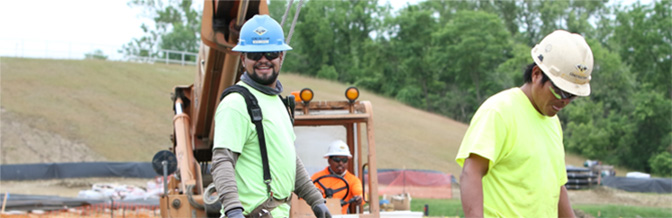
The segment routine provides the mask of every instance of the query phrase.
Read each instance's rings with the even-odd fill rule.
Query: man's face
[[[330,156],[328,159],[329,166],[332,171],[337,174],[341,174],[345,172],[347,170],[349,159],[347,156]]]
[[[280,66],[283,56],[283,52],[248,52],[241,55],[242,62],[245,69],[253,80],[258,83],[268,86],[273,87],[275,86],[275,82],[278,76]]]
[[[565,92],[557,87],[549,80],[542,83],[543,73],[540,68],[535,66],[532,76],[533,82],[532,90],[533,102],[533,106],[542,114],[550,117],[554,116],[561,110],[571,102],[575,97]]]

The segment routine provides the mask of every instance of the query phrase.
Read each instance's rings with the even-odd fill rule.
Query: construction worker
[[[352,213],[356,211],[355,207],[358,205],[363,205],[362,195],[363,193],[361,180],[351,173],[347,171],[349,160],[353,157],[350,153],[348,145],[344,142],[340,140],[336,140],[331,143],[326,154],[324,156],[328,161],[328,166],[323,170],[314,174],[311,178],[314,182],[316,187],[322,191],[325,195],[325,197],[329,197],[337,199],[342,199],[345,197],[342,207],[342,214],[347,214],[349,208]],[[326,188],[334,191],[333,196],[327,196]],[[348,182],[349,191],[345,191],[345,185],[344,181]]]
[[[593,55],[591,49],[582,36],[562,30],[556,30],[547,36],[530,51],[534,62],[527,67],[523,76],[525,83],[521,86],[502,91],[488,98],[477,110],[463,139],[456,158],[457,163],[463,167],[460,179],[461,199],[465,217],[575,217],[564,185],[568,181],[566,175],[562,128],[557,113],[578,96],[588,96],[590,92],[590,81],[593,68]]]
[[[212,163],[212,174],[222,207],[221,214],[231,218],[254,217],[289,217],[289,201],[293,192],[308,203],[317,217],[331,217],[321,193],[313,186],[308,174],[296,153],[294,145],[295,136],[292,123],[286,107],[278,96],[284,89],[277,79],[284,52],[293,49],[285,43],[283,30],[279,23],[267,15],[255,15],[242,26],[238,44],[231,50],[241,52],[240,59],[245,71],[237,85],[244,87],[255,97],[261,110],[261,122],[259,130],[248,112],[247,98],[240,93],[231,93],[222,99],[215,113],[214,141]],[[258,130],[264,131],[258,135]]]

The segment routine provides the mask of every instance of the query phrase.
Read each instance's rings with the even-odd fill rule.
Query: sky
[[[0,56],[37,56],[44,55],[51,56],[55,55],[66,58],[83,58],[83,53],[90,52],[96,49],[102,49],[106,54],[114,52],[133,38],[142,37],[142,31],[140,27],[143,21],[148,19],[140,17],[141,10],[129,7],[124,0],[0,0]]]

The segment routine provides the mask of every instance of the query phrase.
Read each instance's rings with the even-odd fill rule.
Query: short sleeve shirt
[[[268,198],[267,188],[263,181],[263,170],[259,145],[256,128],[250,119],[244,98],[238,93],[231,93],[222,100],[215,113],[214,148],[227,148],[232,151],[240,154],[235,167],[236,180],[239,198],[246,214],[258,206]],[[267,153],[272,181],[271,188],[275,198],[281,199],[290,197],[294,189],[296,169],[296,156],[294,144],[295,137],[292,124],[285,106],[277,95],[266,95],[242,82],[237,83],[246,87],[256,98],[261,109],[263,118],[262,123],[266,141]],[[281,206],[271,211],[274,217],[289,217],[289,206]]]
[[[487,173],[483,178],[484,216],[489,217],[557,217],[560,188],[567,182],[561,126],[557,116],[550,117],[540,114],[532,105],[530,101],[520,88],[513,88],[501,92],[491,97],[483,103],[474,116],[464,137],[455,161],[462,167],[465,160],[470,154],[476,154],[489,160],[489,168]]]

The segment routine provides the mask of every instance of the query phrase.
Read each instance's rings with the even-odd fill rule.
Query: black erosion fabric
[[[672,193],[672,178],[640,178],[618,177],[602,177],[602,185],[623,190],[633,192],[665,193]]]
[[[76,163],[48,163],[26,164],[0,165],[0,180],[30,180],[53,179],[75,178],[98,177],[117,177],[140,178],[153,178],[157,175],[153,169],[150,162],[78,162]]]

